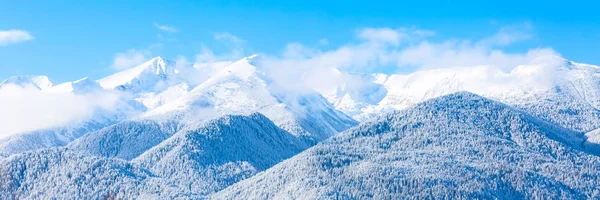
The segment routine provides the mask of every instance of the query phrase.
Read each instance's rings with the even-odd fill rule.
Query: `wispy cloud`
[[[457,67],[482,66],[491,66],[500,68],[505,70],[509,70],[520,65],[530,63],[540,57],[559,57],[560,55],[551,48],[534,48],[521,52],[506,52],[501,48],[519,42],[527,40],[533,37],[531,24],[527,23],[512,25],[502,27],[498,32],[488,37],[477,40],[465,39],[450,39],[438,42],[426,40],[419,41],[417,44],[408,46],[392,53],[399,67],[411,66],[422,69]]]
[[[114,69],[121,70],[130,68],[140,64],[150,59],[152,53],[148,50],[142,50],[130,49],[125,52],[117,53],[114,58],[111,67]]]
[[[23,42],[33,40],[34,38],[28,31],[20,30],[0,30],[0,46],[4,46]]]
[[[175,28],[176,27],[166,25],[162,25],[157,23],[153,23],[153,24],[157,29],[168,32],[175,33],[179,31]]]
[[[3,124],[0,128],[0,139],[10,136],[17,133],[59,127],[76,122],[84,121],[90,119],[97,110],[111,110],[116,106],[119,100],[118,94],[110,91],[86,94],[62,93],[53,93],[43,92],[36,88],[30,87],[23,87],[10,84],[0,87],[0,120]]]
[[[164,35],[160,33],[159,34],[158,33],[156,37],[159,41],[163,41],[172,42],[177,41],[177,39],[173,37],[167,37]]]
[[[479,41],[479,45],[496,46],[505,46],[510,45],[514,43],[530,39],[533,37],[532,28],[533,30],[531,23],[525,21],[524,23],[505,26],[500,29],[497,33],[492,36]]]
[[[230,42],[234,44],[240,44],[245,42],[245,41],[234,35],[227,32],[219,32],[213,34],[215,39],[218,40],[223,41]]]
[[[219,41],[230,50],[223,52],[219,53],[215,53],[212,49],[204,45],[203,44],[201,50],[196,56],[196,63],[208,63],[227,60],[233,60],[238,59],[243,57],[245,52],[244,45],[245,41],[237,36],[230,33],[225,32],[215,33],[214,32],[213,36],[216,41]]]
[[[536,57],[547,55],[558,55],[550,48],[533,48],[523,52],[507,53],[501,48],[533,37],[531,24],[525,23],[502,27],[499,31],[488,37],[477,40],[467,39],[458,39],[450,38],[442,41],[429,39],[437,33],[431,31],[412,28],[366,28],[360,29],[355,36],[362,42],[345,44],[333,49],[323,50],[317,47],[306,46],[299,43],[289,43],[279,58],[284,61],[291,61],[306,66],[314,66],[334,68],[349,68],[353,71],[362,71],[383,66],[394,66],[398,68],[409,67],[424,69],[485,65],[509,68],[532,61]]]
[[[360,31],[357,36],[358,38],[371,42],[375,42],[388,43],[392,44],[397,45],[399,44],[400,40],[408,36],[407,34],[401,31],[394,30],[390,28],[367,28],[360,30]]]
[[[324,46],[329,44],[329,40],[325,38],[323,38],[319,40],[318,43],[320,45]]]

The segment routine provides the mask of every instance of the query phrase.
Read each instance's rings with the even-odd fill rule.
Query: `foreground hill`
[[[178,132],[168,139],[131,161],[115,158],[109,158],[83,155],[66,147],[47,149],[27,152],[0,159],[0,199],[102,199],[107,197],[153,199],[171,199],[176,197],[197,199],[226,187],[268,168],[308,147],[307,143],[283,130],[261,114],[252,114],[248,116],[226,116],[206,122],[194,129]]]
[[[534,198],[551,199],[592,199],[600,197],[600,158],[586,153],[583,145],[585,140],[583,134],[553,125],[508,106],[470,93],[462,92],[426,101],[404,110],[379,117],[333,137],[249,179],[240,182],[212,196],[215,199],[395,199],[408,198],[437,198],[530,199]]]

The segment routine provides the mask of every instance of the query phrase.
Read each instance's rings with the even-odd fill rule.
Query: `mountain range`
[[[531,64],[518,66],[509,71],[487,66],[422,70],[408,74],[360,74],[331,69],[321,70],[328,83],[314,82],[306,84],[308,89],[296,90],[278,82],[262,68],[262,57],[254,55],[239,60],[197,64],[186,66],[157,57],[134,67],[97,80],[87,78],[55,85],[46,76],[15,76],[0,83],[0,90],[20,88],[51,98],[66,96],[90,101],[110,97],[110,104],[92,104],[88,115],[67,122],[20,132],[1,134],[9,136],[0,139],[0,199],[87,199],[120,198],[133,199],[379,199],[416,198],[594,199],[599,198],[600,142],[600,67],[568,61],[562,58],[541,58]]]

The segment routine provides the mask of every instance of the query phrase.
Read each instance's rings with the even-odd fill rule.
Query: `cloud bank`
[[[564,64],[559,53],[548,47],[534,47],[517,51],[507,51],[508,47],[535,38],[532,25],[527,22],[500,27],[497,31],[480,38],[456,38],[444,36],[442,33],[410,27],[391,28],[387,27],[369,27],[357,29],[353,39],[339,46],[331,46],[325,38],[311,43],[290,42],[279,52],[273,54],[257,53],[262,57],[253,61],[267,81],[275,83],[274,90],[295,91],[299,94],[317,91],[329,99],[339,98],[339,94],[351,93],[362,102],[377,103],[381,98],[382,93],[389,92],[384,89],[378,89],[379,85],[374,83],[374,77],[349,75],[349,73],[366,74],[378,73],[393,74],[411,74],[414,79],[419,79],[413,83],[423,85],[413,90],[426,91],[430,86],[446,79],[459,77],[467,90],[484,91],[493,88],[508,88],[507,83],[513,87],[524,85],[535,85],[542,89],[551,84],[557,74],[557,65]],[[205,65],[212,62],[237,60],[247,55],[244,40],[230,33],[214,34],[214,39],[230,45],[229,51],[218,53],[203,45],[202,51],[196,56],[195,63]],[[422,77],[411,73],[425,70],[438,70],[439,77]],[[369,96],[358,95],[375,89],[379,93]],[[523,71],[536,70],[536,74],[524,74]],[[409,84],[410,81],[401,81],[397,84]],[[185,59],[187,63],[192,63]]]
[[[113,109],[120,99],[118,94],[110,92],[106,92],[87,94],[59,93],[53,93],[43,92],[36,88],[27,86],[23,87],[11,84],[0,87],[0,118],[3,124],[0,128],[0,139],[10,136],[16,133],[59,127],[89,119],[93,116],[94,112],[98,110],[109,110]]]
[[[548,60],[552,58],[559,58],[560,54],[550,48],[541,48],[537,47],[518,52],[508,52],[503,49],[509,46],[533,38],[532,28],[529,22],[502,27],[495,33],[480,39],[470,39],[450,38],[440,39],[436,36],[441,34],[432,31],[413,28],[364,28],[357,30],[355,40],[334,48],[323,49],[320,45],[312,46],[299,43],[289,43],[279,55],[262,54],[265,58],[259,63],[265,72],[275,81],[287,87],[296,88],[308,87],[319,90],[324,87],[336,87],[340,78],[334,70],[363,73],[383,72],[387,74],[446,68],[475,67],[484,66],[498,69],[504,72],[508,72],[521,65],[540,64],[539,60]]]

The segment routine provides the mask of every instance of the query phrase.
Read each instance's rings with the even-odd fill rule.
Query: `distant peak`
[[[163,57],[159,56],[155,57],[149,60],[150,61],[167,62],[166,61]]]
[[[13,76],[5,80],[0,82],[0,86],[6,84],[14,84],[22,86],[31,84],[40,89],[43,89],[48,88],[53,86],[53,84],[47,76],[24,75],[23,75],[19,76]]]
[[[4,81],[8,81],[12,80],[15,81],[19,80],[23,81],[40,80],[48,80],[49,82],[49,78],[47,76],[35,75],[20,75],[18,76],[14,76],[10,77]]]
[[[175,63],[169,60],[164,59],[160,56],[157,56],[141,64],[134,68],[143,67],[141,68],[155,67],[166,68],[164,67],[174,66],[175,64]]]
[[[157,82],[163,80],[172,75],[180,73],[175,66],[175,62],[166,60],[159,56],[157,56],[135,67],[117,73],[99,80],[101,86],[107,89],[112,89],[120,86],[129,87],[135,87],[129,84],[135,84],[141,80],[148,86]]]

